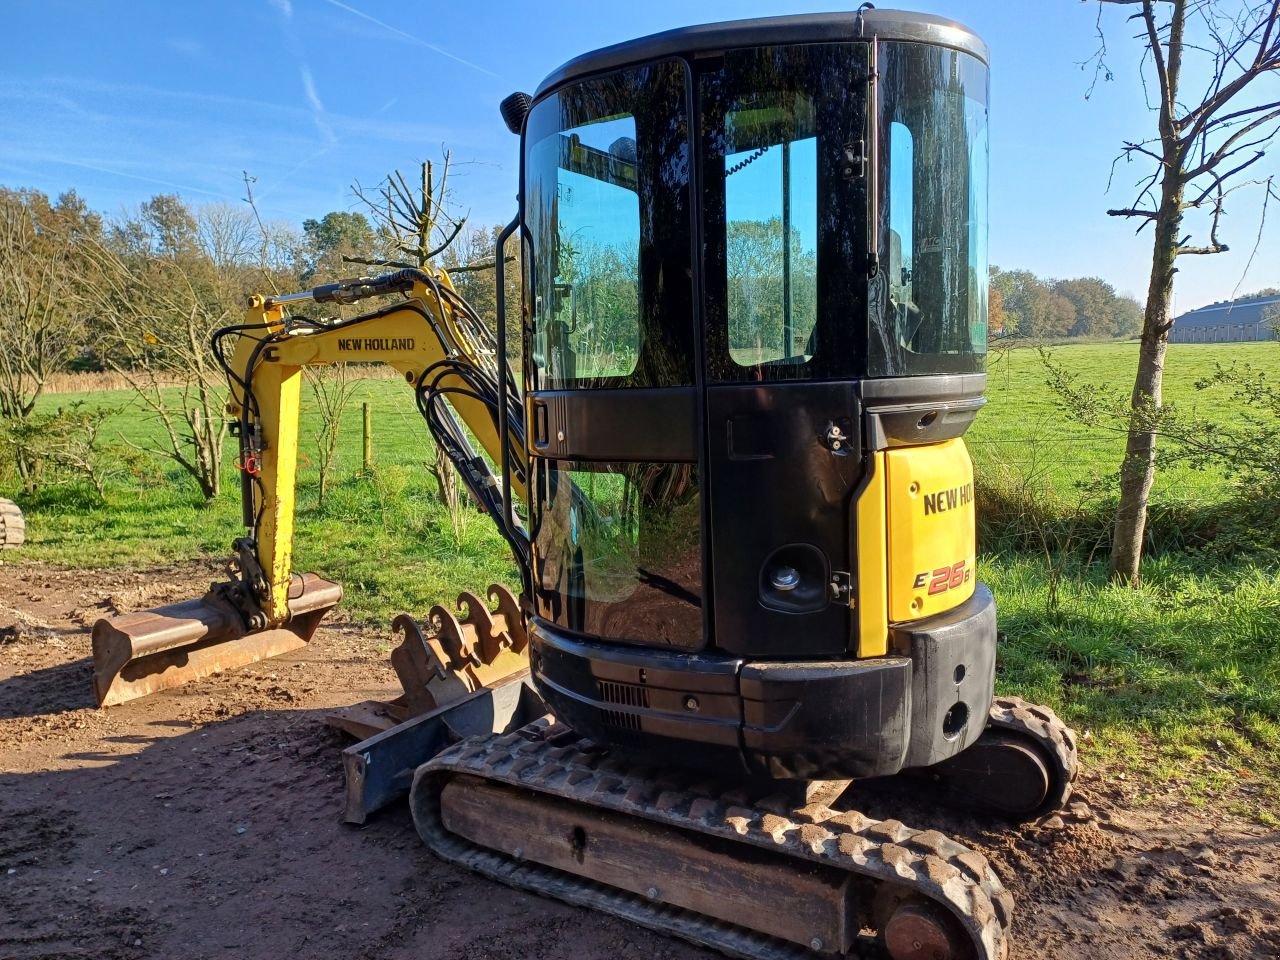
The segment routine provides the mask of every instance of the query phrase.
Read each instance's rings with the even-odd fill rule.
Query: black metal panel
[[[896,772],[902,767],[913,731],[912,662],[905,657],[885,657],[855,662],[779,663],[747,663],[741,671],[744,747],[754,763],[763,767],[766,774],[778,778],[816,779],[877,776]]]
[[[959,608],[895,632],[895,655],[862,660],[766,661],[621,647],[576,640],[535,619],[529,630],[531,674],[541,695],[561,721],[598,742],[621,744],[637,754],[668,763],[745,770],[780,779],[824,779],[891,775],[905,766],[923,766],[944,760],[972,744],[983,730],[991,698],[995,646],[994,605],[987,587],[979,585],[974,597]]]
[[[645,389],[539,391],[528,394],[529,450],[532,455],[557,459],[605,461],[692,462],[698,459],[697,391],[692,386]]]
[[[997,639],[995,602],[990,590],[983,584],[978,584],[973,596],[962,605],[937,616],[894,628],[892,640],[895,651],[909,655],[913,664],[910,748],[904,765],[918,768],[934,764],[953,756],[978,739],[985,728],[993,692]]]
[[[831,572],[851,570],[850,515],[852,492],[863,472],[859,432],[860,410],[854,382],[817,383],[791,382],[767,385],[727,385],[707,389],[708,466],[712,549],[715,646],[731,654],[779,658],[838,655],[848,648],[852,613],[844,603],[806,601],[812,590],[828,591]],[[796,569],[800,581],[791,590],[771,590],[772,565]],[[810,560],[816,553],[825,559],[824,570],[815,570]],[[786,594],[802,595],[788,610]]]
[[[741,708],[737,693],[737,673],[742,661],[735,659],[623,647],[573,639],[535,618],[529,628],[531,673],[537,688],[559,720],[596,742],[624,745],[638,757],[740,775],[747,769],[740,747]]]

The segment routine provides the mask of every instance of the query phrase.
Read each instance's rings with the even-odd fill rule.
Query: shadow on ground
[[[0,955],[9,960],[85,957],[120,960],[155,957],[338,960],[606,957],[624,960],[709,958],[710,954],[620,922],[503,888],[432,858],[420,843],[404,803],[357,829],[341,823],[342,785],[340,751],[349,741],[324,725],[322,711],[257,711],[204,725],[154,719],[142,727],[78,738],[42,772],[0,772]],[[62,688],[67,671],[83,680],[80,664],[6,681],[6,692],[19,680],[25,696]],[[54,710],[58,693],[37,696],[42,710]]]
[[[0,680],[0,719],[38,716],[63,713],[96,706],[92,691],[92,658],[85,658],[72,662],[35,670]]]

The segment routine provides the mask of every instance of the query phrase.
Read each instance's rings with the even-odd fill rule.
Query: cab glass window
[[[883,43],[880,51],[881,265],[870,310],[869,371],[872,376],[975,372],[981,370],[987,342],[987,186],[988,182],[987,69],[979,60],[961,52],[921,44]]]
[[[627,376],[635,370],[640,344],[640,299],[638,273],[640,214],[636,185],[634,117],[623,115],[605,117],[544,137],[530,148],[534,167],[554,175],[554,233],[545,238],[549,245],[541,287],[537,293],[534,359],[550,378],[563,381]]]
[[[697,466],[693,464],[592,463],[538,459],[533,470],[533,493],[542,506],[534,532],[536,565],[535,594],[539,615],[565,629],[618,642],[695,649],[703,643],[701,507]]]
[[[712,383],[850,377],[861,372],[868,255],[865,176],[854,158],[866,134],[867,43],[833,43],[739,49],[700,64],[698,85],[703,182],[705,363]]]
[[[770,97],[751,96],[740,99],[726,115],[726,154],[724,158],[727,284],[728,288],[728,346],[733,361],[744,368],[766,363],[807,360],[811,354],[811,340],[816,322],[817,152],[812,97],[790,92]]]
[[[575,83],[537,102],[526,127],[525,218],[530,234],[528,337],[533,389],[596,388],[692,384],[693,329],[688,206],[688,148],[683,65],[670,60]]]

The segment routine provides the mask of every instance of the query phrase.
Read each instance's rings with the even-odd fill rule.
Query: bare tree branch
[[[1264,182],[1264,193],[1258,228],[1253,247],[1239,280],[1233,291],[1233,299],[1244,282],[1253,263],[1261,243],[1266,221],[1269,204],[1272,199],[1280,200],[1280,195],[1275,186],[1273,177],[1269,177]]]
[[[1106,212],[1108,216],[1125,217],[1141,217],[1153,219],[1158,216],[1158,211],[1133,208],[1126,208],[1122,209],[1108,209]]]
[[[370,258],[342,255],[343,262],[376,267],[389,267],[397,269],[416,269],[416,264],[411,262],[381,258]]]

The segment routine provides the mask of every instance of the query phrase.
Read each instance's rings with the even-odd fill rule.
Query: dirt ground
[[[612,919],[504,888],[433,859],[420,845],[403,805],[356,829],[341,823],[341,750],[349,741],[322,722],[325,709],[396,692],[385,654],[390,635],[332,619],[307,649],[105,711],[91,706],[88,627],[99,617],[198,595],[219,571],[199,566],[129,571],[66,571],[9,562],[0,565],[0,959],[242,958],[246,960],[392,958],[563,958],[705,960],[713,954]],[[1017,898],[1013,958],[1280,958],[1280,834],[1238,819],[1187,809],[1132,809],[1129,784],[1101,782],[1086,769],[1074,812],[1045,824],[1007,831],[937,810],[892,790],[857,788],[845,799],[870,813],[949,831],[988,855]]]

